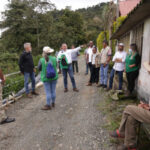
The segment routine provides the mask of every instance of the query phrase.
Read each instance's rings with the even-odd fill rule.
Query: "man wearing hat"
[[[123,77],[123,73],[125,69],[125,62],[127,53],[124,51],[124,45],[123,43],[119,43],[118,48],[118,50],[115,54],[112,61],[114,62],[114,65],[112,71],[111,69],[109,84],[109,88],[106,90],[110,90],[112,89],[113,81],[113,80],[115,73],[117,73],[119,78],[119,90],[122,90]]]
[[[32,95],[39,95],[39,94],[35,92],[35,70],[36,72],[35,68],[31,52],[32,50],[31,43],[25,43],[24,45],[24,49],[25,49],[20,58],[19,63],[20,70],[23,75],[24,75],[24,79],[25,83],[24,83],[26,94],[28,98],[32,98],[32,96],[30,95],[29,86],[28,88],[29,79],[30,77],[32,84]]]

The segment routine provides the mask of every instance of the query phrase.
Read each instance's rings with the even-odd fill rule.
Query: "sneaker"
[[[32,95],[34,95],[38,96],[40,94],[38,93],[34,91],[33,90]]]
[[[96,86],[98,87],[103,87],[104,85],[103,84],[99,84],[99,85]]]
[[[32,98],[32,95],[31,94],[27,94],[26,97],[28,98]]]
[[[103,88],[106,89],[107,87],[107,85],[103,85]]]
[[[68,89],[66,87],[64,90],[64,93],[68,92]]]
[[[15,118],[11,118],[7,117],[5,120],[0,123],[0,124],[4,124],[14,122],[15,120]]]
[[[42,110],[51,110],[51,106],[47,105],[46,105],[42,108],[40,109]]]
[[[85,86],[92,86],[92,83],[89,83]]]
[[[78,92],[80,91],[76,88],[74,88],[73,90],[74,92]]]
[[[107,92],[113,89],[110,88],[107,88],[106,90]]]

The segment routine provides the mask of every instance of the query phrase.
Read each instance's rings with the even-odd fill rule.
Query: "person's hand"
[[[79,46],[82,48],[84,48],[84,45]]]
[[[36,73],[36,69],[34,68],[33,72],[34,70],[34,73]]]
[[[108,65],[105,63],[104,62],[103,67],[106,67]]]

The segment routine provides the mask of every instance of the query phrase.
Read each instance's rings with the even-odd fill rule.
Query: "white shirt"
[[[96,54],[92,54],[92,65],[95,65],[95,62]]]
[[[116,63],[114,64],[113,68],[114,70],[119,71],[124,71],[125,67],[125,62],[127,54],[125,51],[117,51],[114,56],[112,61]],[[122,59],[122,62],[118,63],[114,61],[117,59]]]
[[[92,49],[90,46],[87,50],[87,54],[89,55],[89,59],[88,62],[91,63],[93,50],[93,46]]]
[[[60,57],[61,58],[62,55],[65,55],[67,59],[69,64],[73,63],[72,62],[72,53],[74,52],[78,52],[81,48],[82,47],[78,47],[74,49],[67,49],[66,51],[62,50],[58,53],[57,61]]]

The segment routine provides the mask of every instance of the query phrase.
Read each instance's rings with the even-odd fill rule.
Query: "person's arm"
[[[110,47],[107,54],[108,57],[106,63],[102,66],[106,67],[107,63],[108,65],[111,60],[112,52]]]
[[[73,52],[77,52],[81,50],[81,47],[80,46],[74,49],[68,49],[68,52],[72,53]]]
[[[115,62],[120,63],[125,63],[126,57],[126,52],[123,57],[124,58],[117,58],[116,57]]]
[[[129,67],[132,68],[136,66],[140,66],[139,65],[141,61],[141,59],[139,55],[136,55],[135,60],[136,58],[136,60],[135,64],[130,65]]]
[[[24,56],[23,53],[20,57],[19,62],[19,66],[21,73],[25,74],[24,73],[24,68],[23,64],[24,60]]]

